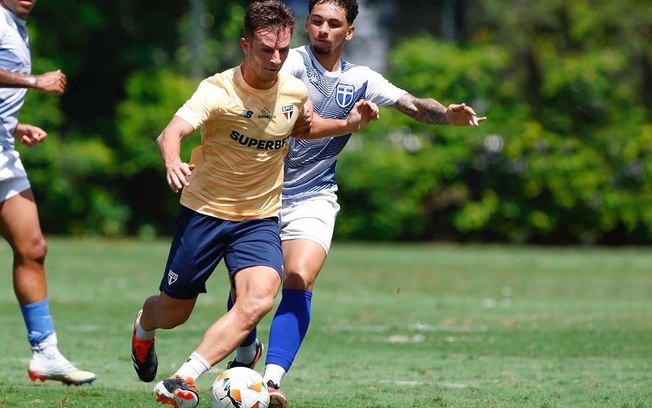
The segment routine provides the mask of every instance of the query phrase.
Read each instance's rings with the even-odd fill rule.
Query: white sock
[[[70,364],[69,360],[66,359],[58,349],[58,342],[56,334],[55,332],[36,345],[32,347],[33,354],[32,359],[36,358],[42,362],[47,362],[48,365],[53,364],[59,365],[62,364]]]
[[[196,352],[193,352],[182,366],[177,371],[175,375],[185,379],[186,378],[192,378],[193,381],[209,370],[210,370],[211,366],[201,355]]]
[[[235,360],[238,362],[246,364],[252,363],[256,355],[256,349],[257,341],[254,341],[251,345],[245,346],[240,346],[236,349],[236,353]]]
[[[269,364],[265,366],[264,381],[266,384],[270,380],[279,387],[286,373],[286,370],[282,366],[274,364]]]
[[[35,346],[32,348],[41,351],[47,349],[51,347],[57,348],[58,342],[57,336],[56,333],[52,333]]]
[[[136,325],[136,337],[141,340],[150,340],[154,338],[155,336],[156,330],[144,330],[141,325],[139,320],[137,324]]]

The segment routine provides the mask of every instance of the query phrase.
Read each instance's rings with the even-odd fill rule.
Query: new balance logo
[[[177,280],[178,278],[178,274],[174,273],[172,270],[169,270],[168,273],[168,284],[170,285],[174,284]]]

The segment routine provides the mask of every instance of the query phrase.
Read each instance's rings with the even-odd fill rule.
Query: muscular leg
[[[322,246],[311,240],[307,239],[296,239],[282,242],[282,246],[284,257],[284,281],[283,288],[288,289],[312,291],[316,279],[326,259],[327,255]]]
[[[28,189],[0,204],[0,233],[8,242],[12,248],[14,256],[13,269],[13,280],[14,292],[20,305],[32,304],[47,299],[47,284],[44,263],[47,250],[47,245],[42,233],[39,222],[37,208],[32,191]]]
[[[28,189],[0,203],[0,233],[9,243],[12,248],[14,257],[13,264],[13,282],[14,292],[20,305],[28,334],[28,339],[32,347],[42,348],[41,343],[48,338],[48,345],[56,345],[56,337],[52,336],[54,332],[54,324],[49,311],[49,303],[47,299],[47,284],[44,263],[47,250],[47,246],[40,228],[37,209],[31,189]]]
[[[236,299],[232,308],[212,325],[206,332],[196,352],[202,356],[212,365],[216,364],[224,359],[238,347],[252,330],[273,307],[275,297],[280,285],[280,276],[273,268],[262,266],[241,269],[235,276]]]
[[[44,265],[47,248],[40,226],[37,209],[31,189],[27,189],[0,204],[0,233],[9,243],[14,253],[13,272],[13,286],[16,297],[20,305],[28,334],[28,339],[32,347],[32,356],[29,363],[28,370],[31,380],[54,380],[76,385],[93,382],[96,378],[93,373],[79,370],[70,363],[59,351],[57,346],[58,342],[49,308],[49,302],[47,298],[47,283]]]
[[[284,265],[284,273],[283,296],[272,322],[270,331],[269,346],[266,362],[265,380],[271,380],[279,386],[283,376],[290,368],[307,332],[310,321],[310,312],[312,292],[315,281],[326,259],[327,254],[322,246],[311,240],[305,239],[283,241]]]
[[[152,296],[146,299],[143,308],[143,312],[140,318],[140,325],[143,330],[149,331],[157,329],[172,329],[186,322],[193,310],[197,299],[175,299],[162,292],[158,295]]]

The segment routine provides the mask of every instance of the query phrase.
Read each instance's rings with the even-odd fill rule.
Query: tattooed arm
[[[452,104],[446,107],[436,100],[431,98],[417,98],[407,92],[406,94],[399,98],[393,106],[401,112],[414,119],[424,123],[439,125],[478,126],[478,124],[486,120],[486,117],[478,117],[472,108],[463,104]]]

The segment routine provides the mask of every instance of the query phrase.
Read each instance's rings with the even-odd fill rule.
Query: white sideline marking
[[[391,344],[395,344],[416,343],[421,343],[425,341],[425,336],[421,335],[408,336],[406,335],[392,335],[387,338],[387,342]]]
[[[395,380],[380,380],[379,383],[384,384],[388,384],[404,386],[438,386],[448,388],[465,388],[470,387],[466,384],[461,383],[441,382],[419,381]]]
[[[488,332],[488,326],[484,325],[473,326],[455,325],[433,325],[421,322],[416,322],[402,326],[378,325],[362,325],[358,326],[350,325],[341,325],[321,326],[318,330],[324,331],[347,332],[365,332],[380,333],[388,331],[394,331],[403,328],[420,332],[454,332],[461,333],[484,332]]]

